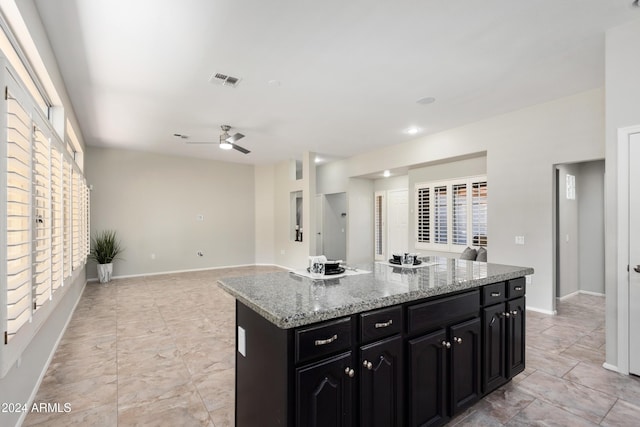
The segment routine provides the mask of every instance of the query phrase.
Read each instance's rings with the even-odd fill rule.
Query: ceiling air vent
[[[210,83],[220,84],[224,86],[228,86],[235,87],[239,84],[240,78],[235,77],[226,75],[221,73],[214,73],[209,80]]]

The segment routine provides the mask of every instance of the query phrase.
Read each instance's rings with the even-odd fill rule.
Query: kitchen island
[[[219,285],[236,298],[236,426],[406,426],[441,425],[524,369],[525,275],[533,274],[534,269],[427,256],[419,267],[404,268],[378,263],[362,267],[370,273],[315,280],[284,272],[221,280]]]

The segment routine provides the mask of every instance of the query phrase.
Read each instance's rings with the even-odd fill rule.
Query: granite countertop
[[[359,267],[371,273],[345,276],[341,278],[315,280],[299,276],[290,272],[280,272],[241,277],[219,279],[219,286],[238,300],[280,328],[286,329],[425,298],[474,288],[484,285],[533,274],[533,268],[512,266],[439,257],[424,257],[422,266],[418,268],[404,269],[380,263]]]

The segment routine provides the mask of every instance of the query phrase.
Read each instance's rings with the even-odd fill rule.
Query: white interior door
[[[640,376],[640,335],[636,329],[640,323],[640,166],[640,133],[630,134],[629,143],[629,255],[629,372]]]
[[[325,196],[322,194],[318,194],[316,197],[315,209],[316,209],[315,221],[316,225],[316,231],[315,254],[320,255],[324,254],[323,241],[323,220],[324,200]]]
[[[408,189],[392,190],[387,193],[387,223],[388,227],[387,250],[387,255],[390,257],[393,252],[404,252],[408,250]]]

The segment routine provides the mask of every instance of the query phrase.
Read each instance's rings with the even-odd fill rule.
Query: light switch
[[[198,214],[197,217],[197,221],[203,221],[204,219],[204,215],[202,214]]]

